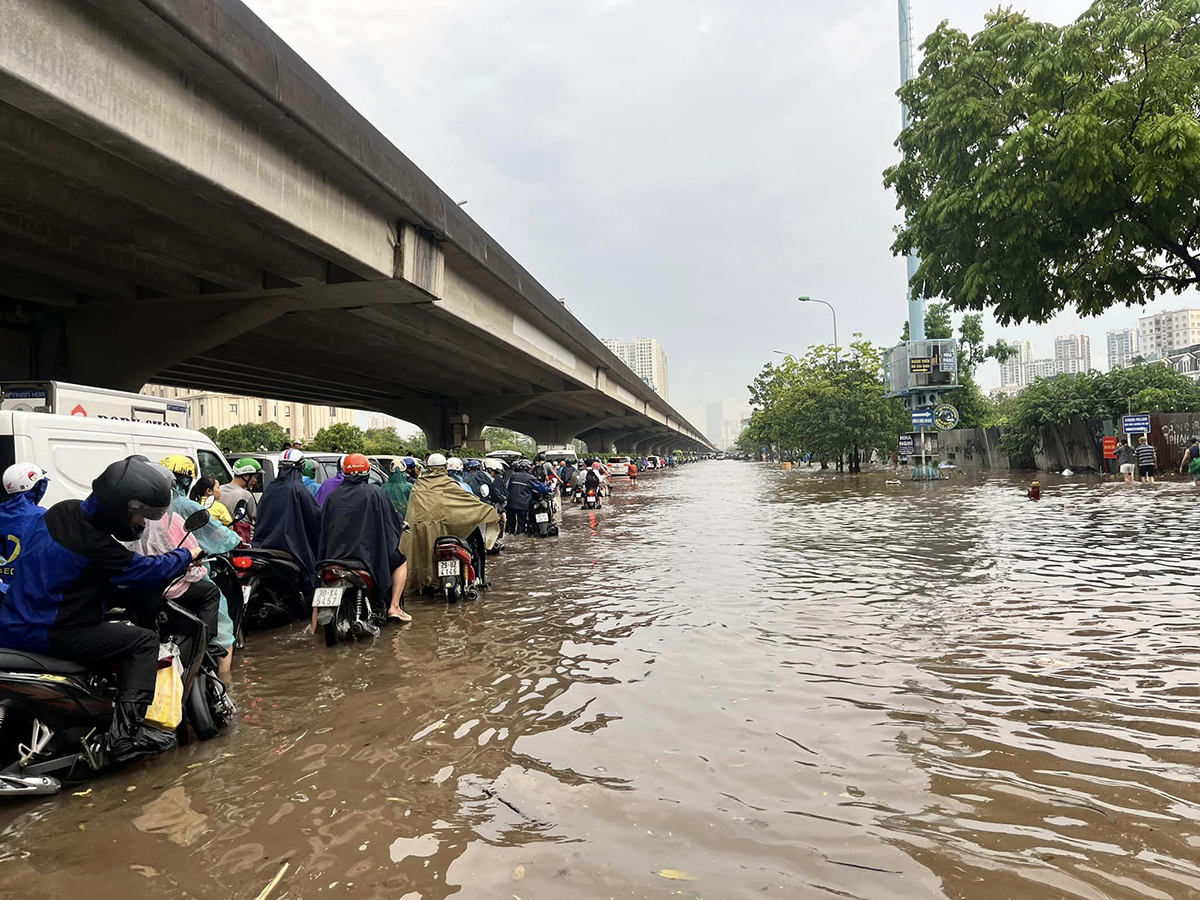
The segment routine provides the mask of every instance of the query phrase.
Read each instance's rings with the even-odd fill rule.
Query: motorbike
[[[531,503],[529,518],[529,524],[533,533],[539,537],[558,536],[558,526],[553,523],[553,505],[550,494],[544,495],[535,495]]]
[[[378,587],[364,563],[357,559],[330,559],[318,562],[316,571],[319,587],[315,590],[312,603],[315,625],[323,628],[326,646],[335,646],[340,639],[374,637],[381,633],[378,624],[381,601]]]
[[[234,593],[243,597],[236,611],[231,605],[230,616],[233,620],[236,647],[244,647],[244,631],[251,628],[264,629],[281,626],[305,616],[308,608],[304,593],[309,581],[293,556],[285,551],[258,548],[238,549],[230,554],[229,563],[235,571],[240,590]]]
[[[583,509],[599,509],[601,506],[597,488],[587,488],[582,503]]]
[[[65,785],[109,768],[108,733],[114,711],[118,679],[113,671],[92,670],[83,664],[19,650],[0,649],[0,798],[55,794]],[[208,650],[209,630],[198,617],[170,599],[156,621],[160,641],[178,646],[183,670],[183,718],[175,733],[180,745],[188,741],[188,729],[203,741],[213,738],[236,711],[217,675],[217,662]],[[208,523],[209,511],[201,509],[187,518],[184,529],[190,534]],[[129,619],[124,610],[113,608],[108,618]]]
[[[436,539],[434,547],[434,556],[439,588],[448,601],[454,602],[460,599],[476,600],[480,595],[475,583],[477,570],[471,546],[467,541],[454,536],[446,535]]]

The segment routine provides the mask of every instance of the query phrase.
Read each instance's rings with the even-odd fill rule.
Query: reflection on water
[[[236,672],[241,717],[228,735],[97,781],[92,793],[0,810],[0,897],[125,896],[255,897],[287,860],[292,865],[273,897],[447,898],[541,897],[1176,898],[1200,896],[1200,670],[1194,489],[1175,485],[1133,490],[1083,479],[1047,484],[1042,503],[1028,503],[1020,480],[969,475],[933,486],[887,486],[884,473],[852,478],[715,461],[642,480],[595,514],[571,510],[558,540],[513,540],[493,570],[496,588],[479,604],[414,603],[415,625],[367,644],[326,649],[295,630],[255,636]]]

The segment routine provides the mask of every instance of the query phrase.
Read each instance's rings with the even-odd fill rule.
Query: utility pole
[[[906,257],[908,281],[908,316],[910,341],[925,341],[925,300],[912,286],[912,280],[921,262],[915,251],[909,253]],[[911,22],[911,13],[909,0],[898,0],[899,28],[900,80],[901,87],[913,78],[913,48]],[[910,122],[910,114],[906,104],[901,103],[902,129],[908,129]]]

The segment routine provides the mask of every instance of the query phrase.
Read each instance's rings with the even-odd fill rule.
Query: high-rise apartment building
[[[1016,355],[1012,356],[1007,362],[1001,364],[1001,387],[1006,389],[1014,387],[1019,388],[1026,386],[1029,382],[1027,374],[1028,366],[1033,360],[1033,351],[1031,341],[1026,341],[1010,345],[1016,350]]]
[[[602,340],[603,344],[633,371],[642,380],[664,399],[669,401],[669,387],[666,355],[658,341],[652,338],[640,338],[631,343],[622,342],[612,339]]]
[[[310,440],[324,427],[341,422],[353,424],[355,415],[349,409],[256,397],[225,394],[171,386],[146,384],[140,392],[149,396],[180,400],[188,406],[190,427],[194,429],[213,427],[222,430],[236,425],[274,422],[282,427],[295,439],[303,441]]]
[[[1189,347],[1200,343],[1200,308],[1184,308],[1141,317],[1138,329],[1141,355],[1147,359],[1160,359]]]
[[[1091,363],[1090,337],[1086,335],[1072,335],[1056,337],[1054,343],[1054,361],[1056,374],[1075,374],[1091,371]]]
[[[708,404],[707,408],[705,433],[711,442],[719,445],[722,437],[724,424],[724,403],[717,402]]]
[[[1127,328],[1119,330],[1112,330],[1107,332],[1107,357],[1109,370],[1128,367],[1140,354],[1139,330],[1132,328]]]

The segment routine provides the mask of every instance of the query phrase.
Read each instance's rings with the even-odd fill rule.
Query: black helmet
[[[164,468],[151,464],[145,456],[134,455],[108,466],[92,483],[92,492],[97,508],[92,520],[96,525],[120,541],[132,541],[138,539],[145,527],[145,519],[158,520],[170,509],[172,501],[171,482],[164,476]]]

